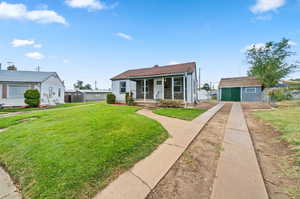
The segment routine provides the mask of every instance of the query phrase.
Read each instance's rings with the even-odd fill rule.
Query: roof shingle
[[[226,78],[222,78],[219,84],[219,88],[234,87],[239,87],[256,86],[262,86],[262,84],[259,80],[252,76],[248,77],[242,77]]]
[[[22,71],[4,70],[0,70],[0,82],[28,82],[37,83],[41,82],[45,80],[50,76],[53,75],[57,75],[56,72],[44,72],[26,71]]]
[[[161,66],[157,66],[146,68],[139,69],[129,70],[118,75],[110,79],[113,80],[126,79],[130,78],[139,77],[149,76],[162,75],[180,73],[191,72],[195,72],[196,68],[196,63],[194,62],[188,62],[190,63],[186,63],[171,65]]]

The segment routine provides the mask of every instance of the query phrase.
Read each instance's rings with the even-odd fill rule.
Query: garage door
[[[221,101],[238,101],[242,100],[240,98],[241,93],[240,92],[240,87],[235,87],[237,88],[222,88],[222,92]]]

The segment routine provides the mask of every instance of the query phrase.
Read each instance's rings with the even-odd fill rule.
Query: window
[[[9,98],[24,98],[24,94],[26,90],[30,89],[30,86],[22,85],[9,85],[9,89],[8,94],[9,92]]]
[[[256,93],[256,88],[246,88],[245,92],[248,93]]]
[[[61,97],[61,88],[59,88],[58,91],[58,96]]]
[[[156,81],[157,86],[158,85],[162,85],[162,81],[161,80],[157,80],[159,81]]]
[[[182,92],[183,88],[183,82],[181,77],[179,78],[174,78],[174,92]]]
[[[120,93],[125,93],[126,91],[126,81],[121,81],[120,84]]]
[[[53,93],[53,88],[51,87],[49,87],[49,97],[52,97]]]

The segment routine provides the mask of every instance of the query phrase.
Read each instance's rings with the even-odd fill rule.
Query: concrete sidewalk
[[[146,116],[158,121],[164,126],[171,136],[150,155],[137,163],[134,167],[120,176],[103,190],[96,195],[93,199],[144,199],[166,174],[173,165],[205,125],[223,106],[223,104],[218,104],[194,120],[192,121],[185,121],[173,118],[157,115],[146,109],[140,110],[138,113]]]
[[[21,194],[18,193],[16,188],[10,179],[9,175],[0,167],[0,199],[22,199]]]
[[[256,156],[255,152],[242,109],[240,104],[233,104],[231,112],[226,126],[223,146],[224,150],[221,154],[218,166],[211,199],[268,199],[268,196],[263,179]]]

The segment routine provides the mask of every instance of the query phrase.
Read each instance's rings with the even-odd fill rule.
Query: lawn
[[[78,103],[72,103],[58,104],[54,106],[51,106],[43,108],[8,108],[0,109],[0,114],[10,113],[15,112],[24,112],[40,110],[50,109],[61,108],[71,107],[76,106],[88,104],[96,103],[98,102],[82,102]]]
[[[12,177],[21,187],[24,198],[29,199],[77,199],[90,198],[121,172],[131,167],[134,163],[150,154],[154,149],[168,137],[168,135],[164,128],[157,122],[136,113],[137,107],[106,105],[105,103],[88,106],[73,107],[68,109],[59,109],[27,114],[4,118],[0,118],[0,128],[8,128],[0,134],[0,162],[9,172]],[[22,122],[25,118],[36,118],[38,119]]]
[[[153,111],[154,113],[165,116],[172,117],[184,120],[192,120],[201,114],[207,111],[203,109],[195,109],[177,108],[161,108]]]
[[[296,152],[296,158],[298,163],[300,164],[300,108],[299,106],[297,107],[293,107],[268,111],[260,111],[254,112],[254,115],[260,118],[269,123],[280,131],[282,132],[282,134],[281,138],[288,142],[293,148]]]

